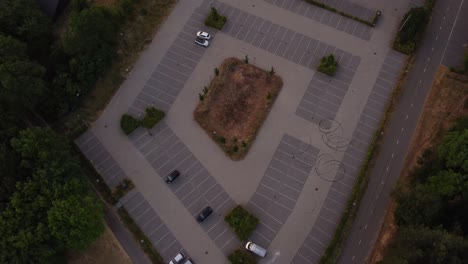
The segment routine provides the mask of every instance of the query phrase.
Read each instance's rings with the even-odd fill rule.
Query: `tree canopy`
[[[418,161],[419,166],[411,174],[411,179],[408,184],[400,186],[396,192],[397,206],[395,210],[395,220],[399,227],[396,236],[389,249],[388,253],[385,257],[383,263],[468,263],[468,242],[467,238],[468,230],[468,199],[468,119],[462,117],[446,135],[440,144],[432,150],[427,150]]]
[[[89,190],[84,180],[78,161],[71,155],[69,145],[65,139],[59,136],[50,129],[35,128],[21,131],[18,136],[11,141],[11,146],[20,158],[20,166],[32,174],[29,178],[16,184],[16,190],[11,197],[10,202],[0,216],[0,236],[4,239],[0,240],[0,263],[6,263],[49,263],[67,249],[83,249],[98,237],[104,231],[102,206]]]

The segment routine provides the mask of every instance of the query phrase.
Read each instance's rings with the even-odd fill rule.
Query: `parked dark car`
[[[166,178],[165,181],[169,184],[176,180],[180,175],[180,172],[177,170],[172,171]]]
[[[196,220],[200,223],[207,219],[213,212],[212,208],[210,206],[206,206],[208,207],[205,207],[197,217]]]

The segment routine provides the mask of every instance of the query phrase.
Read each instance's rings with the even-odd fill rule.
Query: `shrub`
[[[412,53],[416,48],[416,46],[420,39],[422,34],[423,33],[428,22],[429,12],[426,8],[422,7],[413,8],[408,11],[402,20],[402,24],[394,42],[394,48],[399,51],[408,54]]]
[[[215,75],[218,76],[219,74],[219,70],[220,69],[216,68],[214,70]]]
[[[233,149],[232,149],[234,153],[237,153],[239,151],[239,147],[236,145],[234,145]]]
[[[255,216],[251,214],[239,205],[233,209],[225,216],[225,220],[234,231],[237,235],[242,241],[246,241],[255,229],[259,221]]]
[[[136,129],[140,126],[140,121],[132,116],[127,114],[123,114],[120,122],[121,128],[126,135],[128,135],[130,134]]]
[[[149,129],[153,127],[164,118],[165,114],[164,112],[153,107],[146,109],[146,113],[141,123],[142,126]]]
[[[335,74],[338,64],[333,55],[334,54],[331,54],[328,56],[323,57],[318,67],[318,71],[328,75],[331,76],[332,76]]]
[[[226,22],[226,20],[227,20],[225,16],[221,16],[218,12],[216,8],[212,7],[210,13],[206,19],[205,20],[205,25],[211,27],[221,30]]]
[[[251,254],[242,249],[238,249],[232,253],[228,256],[228,260],[233,264],[255,264],[257,263],[257,259]]]
[[[218,139],[219,143],[224,144],[226,144],[226,138],[222,136],[218,137]]]

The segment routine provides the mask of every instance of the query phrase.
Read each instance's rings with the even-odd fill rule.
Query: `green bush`
[[[237,235],[242,241],[246,241],[255,229],[259,222],[259,221],[255,216],[251,214],[239,205],[233,209],[225,216],[225,220],[234,231]]]
[[[421,38],[422,34],[423,33],[428,22],[429,16],[429,10],[423,7],[416,7],[418,8],[413,8],[408,11],[402,20],[402,24],[394,42],[394,48],[399,51],[408,54],[412,53],[416,48],[417,44]]]
[[[219,14],[216,8],[212,7],[210,13],[206,19],[205,20],[205,25],[211,27],[221,30],[226,22],[226,17]]]
[[[338,64],[333,55],[334,54],[331,54],[328,56],[323,57],[318,67],[318,71],[328,75],[331,76],[332,76],[335,74]]]
[[[228,256],[228,260],[233,264],[255,264],[257,263],[257,259],[251,254],[242,249],[238,249],[232,253]]]
[[[141,123],[142,126],[149,129],[153,127],[165,117],[165,113],[164,112],[153,107],[146,109],[146,113]]]
[[[132,116],[127,114],[123,114],[120,122],[121,128],[126,135],[128,135],[130,134],[136,129],[140,126],[140,121]]]
[[[130,115],[126,114],[122,115],[120,123],[122,129],[126,135],[130,134],[136,129],[140,126],[150,129],[158,123],[165,117],[165,113],[162,111],[153,107],[145,109],[146,113],[143,119],[138,119]]]

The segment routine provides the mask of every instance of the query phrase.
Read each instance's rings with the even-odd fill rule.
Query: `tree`
[[[446,160],[446,165],[450,168],[456,169],[460,169],[466,173],[468,173],[468,129],[463,129],[465,130],[450,132],[445,136],[443,141],[438,150],[440,158]]]
[[[467,257],[466,253],[468,249],[468,243],[460,236],[449,233],[442,229],[430,229],[426,227],[400,227],[397,233],[395,240],[392,244],[387,255],[381,263],[384,264],[404,263],[409,264],[423,263],[427,264],[460,263],[465,263]]]
[[[16,189],[7,207],[0,215],[0,263],[51,263],[67,249],[83,249],[103,232],[102,213],[102,207],[86,186],[78,161],[71,156],[70,147],[66,139],[58,135],[49,129],[35,128],[21,131],[17,137],[11,140],[11,145],[14,151],[19,155],[21,167],[30,172],[29,178],[16,184]]]
[[[8,62],[0,64],[0,102],[19,109],[32,109],[40,100],[43,96],[46,88],[45,84],[42,78],[45,73],[45,69],[38,64],[30,61],[22,60],[17,60]]]
[[[0,3],[0,33],[13,36],[27,43],[30,55],[39,56],[46,50],[47,52],[51,37],[51,25],[50,21],[38,7],[36,1],[32,0],[2,0]]]
[[[63,242],[67,248],[74,249],[83,250],[101,234],[104,230],[104,226],[102,222],[103,216],[103,209],[100,203],[97,203],[95,198],[90,196],[83,197],[77,196],[70,196],[68,199],[54,202],[52,207],[48,212],[48,220],[49,226],[54,237]],[[101,219],[101,221],[96,221],[97,219]]]
[[[92,7],[86,8],[79,12],[75,11],[71,14],[70,19],[62,39],[62,42],[65,53],[71,56],[69,67],[73,77],[87,89],[93,84],[98,77],[107,67],[110,63],[114,55],[115,46],[117,41],[117,37],[118,23],[115,15],[108,9],[104,7]]]
[[[5,36],[0,34],[0,64],[4,64],[2,63],[9,61],[14,61],[18,59],[25,59],[27,58],[26,51],[26,45],[22,42],[10,36]]]

